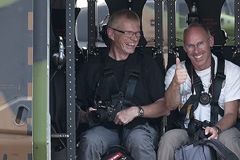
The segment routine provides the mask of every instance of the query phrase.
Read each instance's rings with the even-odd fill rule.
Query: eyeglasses
[[[115,31],[125,34],[126,37],[131,38],[135,35],[138,39],[139,38],[141,37],[141,33],[138,31],[139,32],[126,31],[122,31],[111,27],[109,27]]]
[[[198,49],[203,49],[206,45],[209,39],[209,38],[205,41],[201,41],[196,44],[197,45],[192,44],[188,44],[185,46],[187,51],[191,52],[192,51],[195,49],[196,46]]]

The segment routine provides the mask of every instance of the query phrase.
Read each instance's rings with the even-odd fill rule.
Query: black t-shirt
[[[130,54],[126,60],[118,61],[113,59],[108,56],[98,56],[89,61],[81,68],[77,74],[76,84],[77,86],[76,90],[77,94],[77,102],[84,111],[89,107],[94,107],[94,99],[104,101],[102,102],[111,100],[111,94],[108,88],[108,84],[102,75],[103,75],[103,68],[111,62],[111,67],[114,73],[114,76],[117,82],[118,87],[121,88],[121,84],[123,81],[125,73],[125,68],[127,61],[130,57],[137,61],[136,63],[141,63],[136,66],[139,71],[139,76],[134,93],[132,100],[132,103],[136,105],[147,105],[152,103],[164,96],[164,78],[157,64],[151,56],[139,53]],[[134,125],[145,123],[149,119],[143,118],[135,118],[139,120],[134,120]]]

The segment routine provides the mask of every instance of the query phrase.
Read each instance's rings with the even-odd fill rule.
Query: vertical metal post
[[[49,69],[50,61],[49,57],[50,53],[50,21],[50,6],[49,1],[42,1],[34,0],[26,3],[33,3],[33,21],[34,19],[33,28],[33,160],[47,160],[51,159],[51,154],[50,156],[51,151],[50,126],[49,103],[49,92],[50,94],[49,87]],[[26,41],[30,42],[29,40],[30,36],[26,37],[21,37]],[[21,6],[24,5],[22,0],[19,4],[22,10]],[[18,24],[18,28],[22,25]],[[21,35],[13,35],[16,36],[23,36]],[[15,23],[19,23],[16,20]],[[18,52],[22,52],[19,49]],[[11,42],[14,44],[14,41]],[[13,47],[16,48],[16,46]]]
[[[235,8],[235,45],[236,47],[240,47],[240,2],[239,0],[235,0],[235,6],[234,4]]]
[[[155,58],[155,59],[159,65],[161,69],[165,70],[163,50],[163,0],[154,0],[155,18],[155,48],[156,50],[153,54],[153,58]]]
[[[167,4],[168,18],[168,49],[169,53],[171,53],[171,49],[175,47],[176,47],[176,31],[175,18],[176,10],[175,12],[176,8],[176,0],[167,0]]]
[[[96,44],[97,30],[97,21],[96,14],[97,12],[97,8],[96,4],[97,6],[96,0],[88,0],[88,50],[90,54],[91,54],[94,48],[96,48]]]
[[[75,159],[76,155],[76,138],[75,134],[76,130],[75,126],[75,34],[74,30],[75,26],[75,0],[67,0],[66,3],[66,97],[67,95],[66,99],[67,105],[66,103],[67,110],[66,108],[67,114],[67,136],[68,134],[67,143],[67,160],[71,160]]]
[[[163,44],[163,0],[155,0],[155,47],[160,49],[161,50],[162,50]]]

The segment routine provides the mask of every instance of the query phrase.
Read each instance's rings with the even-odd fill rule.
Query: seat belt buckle
[[[226,76],[224,73],[221,73],[217,72],[216,74],[216,78],[217,77],[221,78],[225,80]]]
[[[132,78],[138,78],[139,76],[139,72],[133,71],[131,75],[132,76],[134,77]]]
[[[113,75],[113,72],[111,68],[104,68],[104,72],[102,73],[104,73],[104,77],[108,76]]]

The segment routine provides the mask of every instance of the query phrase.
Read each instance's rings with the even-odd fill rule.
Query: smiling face
[[[113,25],[112,28],[108,28],[108,35],[111,40],[112,40],[111,45],[111,47],[109,55],[117,60],[122,60],[127,58],[129,54],[135,53],[134,52],[136,47],[139,41],[140,37],[135,34],[138,32],[140,32],[140,24],[138,20],[135,20],[129,19],[125,16],[122,16],[122,17],[118,19],[118,23]],[[124,32],[129,31],[134,33],[136,33],[131,35],[133,36],[128,37],[125,33],[119,32],[120,31],[122,31]],[[113,29],[117,29],[118,31],[115,30]]]
[[[214,43],[214,39],[212,36],[208,35],[206,31],[202,27],[198,26],[195,26],[190,28],[185,32],[184,37],[184,42],[183,46],[195,69],[196,70],[202,70],[206,69],[211,66],[211,51],[210,47],[212,47]]]

